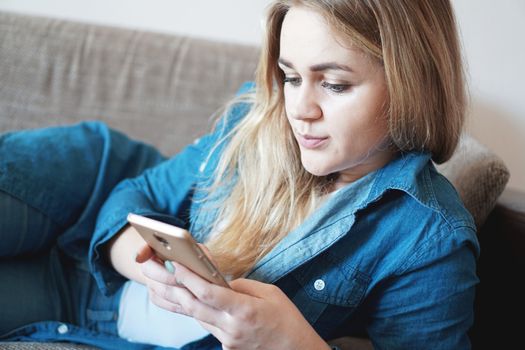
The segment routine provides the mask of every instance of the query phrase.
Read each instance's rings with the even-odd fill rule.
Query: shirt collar
[[[433,169],[430,153],[426,152],[421,153],[417,152],[412,152],[408,153],[402,153],[396,158],[382,168],[378,170],[370,191],[368,201],[374,201],[389,190],[400,190],[408,194],[426,206],[432,208],[437,208],[437,202],[431,182],[429,169]]]
[[[257,263],[248,275],[251,278],[269,282],[274,281],[326,249],[350,231],[355,221],[355,214],[377,200],[388,190],[402,190],[426,205],[434,206],[434,198],[429,181],[428,163],[430,162],[430,155],[425,153],[406,153],[400,155],[382,168],[370,173],[359,179],[343,187],[331,196],[298,227],[285,236],[272,250]],[[282,261],[288,262],[284,265]]]

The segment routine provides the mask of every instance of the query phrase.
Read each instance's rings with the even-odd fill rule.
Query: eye
[[[289,83],[291,85],[295,87],[299,86],[301,82],[301,78],[295,77],[286,77],[283,79],[283,83],[285,84]]]
[[[328,89],[333,92],[338,93],[342,93],[349,89],[352,86],[349,84],[333,84],[326,82],[322,82],[321,86],[324,88]]]

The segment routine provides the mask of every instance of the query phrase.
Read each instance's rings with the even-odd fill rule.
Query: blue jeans
[[[51,341],[56,340],[44,332],[39,332],[36,337],[27,338],[28,325],[40,323],[38,327],[42,328],[42,322],[53,321],[52,324],[58,324],[58,333],[70,330],[73,326],[77,326],[70,339],[60,339],[86,343],[106,349],[118,349],[122,348],[137,349],[145,348],[144,344],[131,344],[118,337],[117,324],[117,314],[120,297],[120,291],[110,297],[104,296],[98,289],[94,280],[88,271],[86,263],[76,261],[65,255],[55,244],[57,239],[64,229],[43,213],[6,192],[0,191],[0,235],[2,243],[0,247],[0,340],[3,336],[12,340]]]
[[[63,268],[64,258],[54,245],[57,237],[63,229],[56,223],[39,211],[7,193],[0,191],[0,234],[1,238],[0,253],[0,274],[2,281],[0,285],[0,309],[2,313],[0,320],[0,335],[27,324],[47,320],[53,320],[73,323],[75,318],[71,295]]]
[[[88,270],[87,261],[87,252],[98,209],[114,186],[124,178],[136,176],[145,169],[162,161],[163,157],[153,148],[132,140],[100,123],[90,122],[66,127],[57,127],[0,134],[0,340],[76,341],[86,343],[103,348],[131,348],[118,342],[116,321],[120,296],[119,291],[110,296],[103,296]]]

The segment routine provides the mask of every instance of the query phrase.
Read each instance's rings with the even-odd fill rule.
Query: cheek
[[[295,99],[293,98],[295,97],[293,91],[285,86],[283,90],[284,104],[285,112],[288,120],[291,120],[290,116],[291,116],[293,111],[292,107]]]
[[[388,123],[386,115],[386,90],[380,86],[369,85],[363,87],[356,92],[351,100],[349,100],[347,105],[341,108],[341,113],[350,117],[347,122],[350,129],[354,129],[361,134],[353,136],[359,136],[365,134],[371,137],[375,137],[384,136],[388,127]]]
[[[386,118],[383,114],[381,109],[373,105],[353,104],[337,109],[332,109],[325,115],[328,119],[331,115],[330,132],[340,147],[347,151],[351,150],[360,152],[364,149],[371,148],[383,141],[388,133],[388,124]]]

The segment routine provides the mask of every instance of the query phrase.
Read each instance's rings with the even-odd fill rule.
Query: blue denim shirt
[[[426,153],[404,153],[382,168],[343,188],[330,197],[309,217],[286,237],[248,273],[247,277],[279,286],[297,306],[319,334],[326,339],[349,335],[368,335],[377,349],[470,349],[467,332],[473,321],[474,288],[477,282],[475,263],[479,252],[473,220],[462,204],[452,185],[438,173]],[[117,184],[99,211],[86,255],[89,268],[101,292],[109,298],[118,294],[124,279],[112,269],[102,255],[101,247],[126,224],[126,215],[131,212],[173,222],[190,230],[198,241],[206,241],[209,224],[215,213],[199,214],[198,188],[210,180],[224,146],[213,147],[246,113],[250,106],[240,103],[221,121],[213,132],[201,138],[174,157],[146,170],[137,177],[129,178]],[[63,249],[78,246],[78,241],[86,241],[86,232],[72,231],[64,240]],[[200,343],[194,343],[194,348],[220,348],[219,344],[208,337]],[[80,260],[85,250],[77,249]]]

